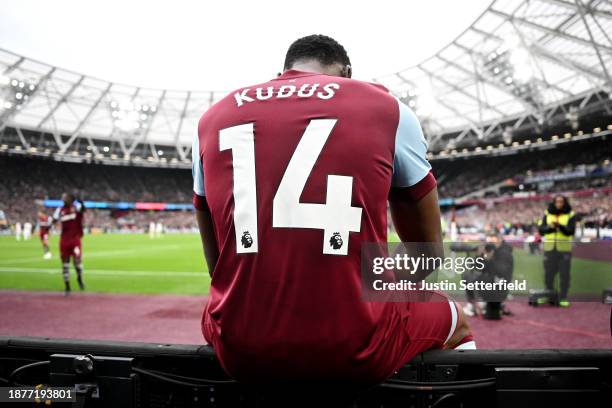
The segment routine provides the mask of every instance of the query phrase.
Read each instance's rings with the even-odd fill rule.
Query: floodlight
[[[152,119],[154,111],[150,105],[137,103],[130,101],[113,101],[110,103],[111,113],[112,117],[115,119],[114,124],[115,127],[124,132],[137,132],[141,129],[146,128]]]

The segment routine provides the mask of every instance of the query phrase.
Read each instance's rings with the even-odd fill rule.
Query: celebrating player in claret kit
[[[60,251],[63,276],[65,287],[65,294],[69,295],[71,290],[69,276],[70,260],[72,259],[77,275],[77,280],[81,290],[85,289],[83,281],[82,248],[81,239],[83,235],[83,220],[85,209],[83,202],[75,197],[73,193],[64,193],[62,196],[63,206],[57,208],[53,216],[53,222],[61,222]]]
[[[43,258],[46,259],[52,259],[52,254],[49,247],[49,236],[51,228],[53,224],[53,218],[44,211],[44,207],[41,206],[38,213],[38,221],[39,235],[43,248],[44,253]]]

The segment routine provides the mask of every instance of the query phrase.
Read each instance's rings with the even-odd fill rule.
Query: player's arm
[[[396,230],[402,242],[425,242],[442,243],[441,218],[438,200],[437,188],[435,187],[435,180],[429,172],[426,178],[431,178],[432,180],[424,179],[421,185],[414,188],[392,188],[389,197],[389,202],[392,220]],[[414,198],[415,188],[424,188],[430,191],[422,193],[424,191],[419,192],[422,196],[416,199]],[[431,188],[429,184],[434,184]]]
[[[50,223],[53,225],[57,223],[60,219],[61,213],[60,207],[57,207],[54,212],[50,219]]]
[[[84,202],[79,191],[75,189],[72,193],[73,197],[74,197],[74,201],[77,212],[83,213],[87,210],[86,209]]]
[[[398,101],[399,109],[399,122],[395,142],[395,148],[392,183],[389,195],[389,204],[393,223],[402,242],[418,243],[406,246],[405,250],[409,252],[415,251],[431,257],[443,257],[443,251],[440,212],[435,178],[431,172],[431,166],[427,160],[427,144],[418,120],[412,111],[402,103]],[[423,269],[421,273],[411,276],[411,280],[421,280],[433,271]]]
[[[400,237],[403,242],[426,242],[441,243],[442,235],[436,181],[431,172],[431,166],[427,159],[427,150],[428,146],[417,118],[409,108],[398,100],[399,112],[399,122],[396,134],[392,183],[389,196],[389,202],[393,222]]]
[[[204,178],[202,162],[199,146],[199,139],[197,135],[195,136],[192,148],[192,165],[193,187],[193,203],[203,248],[205,258],[210,276],[212,277],[219,255],[219,251],[217,242],[211,213],[206,199],[204,187]]]
[[[205,258],[210,276],[212,277],[219,255],[218,247],[216,239],[212,217],[206,201],[206,197],[194,195],[194,207],[197,205],[196,210],[196,218],[198,225]],[[199,204],[195,204],[198,200]]]

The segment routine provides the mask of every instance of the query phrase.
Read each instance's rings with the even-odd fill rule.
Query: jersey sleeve
[[[193,204],[195,209],[200,210],[205,210],[207,207],[205,196],[204,182],[204,178],[201,154],[200,155],[199,136],[197,133],[193,140],[192,149],[192,166],[193,188]]]
[[[57,207],[54,212],[52,218],[54,221],[58,221],[60,218],[60,211],[61,213],[60,207]]]
[[[431,166],[427,159],[427,153],[428,145],[425,139],[419,122],[416,116],[411,109],[397,99],[399,107],[399,118],[395,141],[395,150],[393,168],[392,187],[404,188],[414,186],[426,177],[431,172]]]
[[[79,200],[75,200],[74,203],[75,208],[78,213],[83,213],[85,210],[85,206],[83,202]]]
[[[201,157],[199,145],[199,137],[196,133],[192,146],[192,167],[193,185],[193,189],[194,193],[200,196],[205,196],[203,170]]]

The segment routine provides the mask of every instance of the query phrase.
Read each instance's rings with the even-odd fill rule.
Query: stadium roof
[[[540,125],[554,115],[579,115],[582,108],[593,102],[604,103],[607,110],[612,89],[612,3],[604,0],[533,0],[529,1],[497,0],[464,32],[440,51],[418,65],[376,79],[415,109],[434,148],[452,148],[467,140],[482,141],[527,124]],[[0,131],[8,127],[52,134],[59,154],[67,154],[77,139],[86,140],[96,154],[99,147],[93,140],[108,140],[117,145],[119,154],[129,158],[137,148],[146,147],[155,161],[159,159],[157,146],[174,146],[178,160],[189,161],[191,143],[200,115],[226,93],[210,91],[180,91],[143,88],[113,83],[49,65],[0,49]],[[23,147],[30,147],[28,142],[18,131]],[[576,106],[569,108],[567,102],[574,102]]]
[[[603,0],[533,0],[529,1],[499,0],[493,2],[475,22],[453,41],[434,55],[417,65],[376,79],[414,108],[427,129],[431,143],[435,145],[444,135],[455,133],[445,146],[454,147],[464,138],[486,139],[495,132],[504,132],[502,124],[514,118],[513,126],[517,127],[526,122],[543,124],[554,107],[562,107],[568,102],[578,100],[576,108],[585,106],[590,100],[612,92],[612,2]]]

